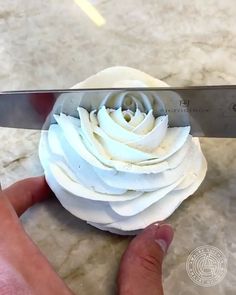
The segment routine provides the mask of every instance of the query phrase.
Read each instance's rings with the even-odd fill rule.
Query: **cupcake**
[[[180,204],[184,200],[195,192],[202,182],[206,174],[207,164],[201,149],[198,138],[193,138],[190,133],[190,126],[180,127],[169,127],[170,119],[163,110],[165,106],[160,98],[156,98],[146,92],[128,91],[109,93],[100,98],[100,107],[96,108],[86,109],[81,102],[70,104],[69,111],[54,115],[55,123],[51,124],[48,131],[42,133],[39,148],[39,154],[48,184],[65,209],[77,217],[100,229],[119,234],[134,234],[153,222],[164,220],[174,212]],[[72,88],[169,87],[165,83],[141,71],[126,67],[110,67],[77,84]],[[95,92],[90,95],[94,101],[98,99]]]

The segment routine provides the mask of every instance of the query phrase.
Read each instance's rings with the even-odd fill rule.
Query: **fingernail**
[[[159,224],[157,228],[156,226],[155,233],[155,239],[154,237],[155,242],[159,245],[164,253],[166,253],[170,245],[173,238],[173,230],[171,226],[172,225],[166,224]]]
[[[155,222],[157,223],[154,223],[154,227],[155,226],[159,228],[163,226],[167,226],[171,227],[171,224],[163,223],[159,222]]]
[[[161,239],[156,239],[155,241],[161,248],[164,253],[166,253],[167,249],[167,244],[165,240]]]
[[[159,223],[159,227],[166,226],[171,227],[172,228],[171,224],[167,223]]]

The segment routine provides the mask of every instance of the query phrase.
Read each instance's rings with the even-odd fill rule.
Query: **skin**
[[[28,295],[32,294],[37,295],[53,295],[51,294],[64,295],[73,294],[57,274],[44,256],[26,233],[18,217],[36,203],[43,201],[53,195],[46,183],[44,177],[37,177],[28,179],[18,182],[6,189],[0,192],[0,216],[1,220],[0,225],[0,294]],[[162,280],[162,262],[167,249],[171,242],[173,237],[173,231],[170,225],[162,224],[152,224],[133,239],[124,254],[121,260],[117,281],[118,294],[125,295],[139,294],[156,295],[163,295]]]

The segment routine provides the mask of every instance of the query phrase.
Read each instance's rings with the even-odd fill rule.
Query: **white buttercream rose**
[[[144,94],[140,99],[139,94],[125,92],[112,97],[106,97],[100,109],[89,112],[82,107],[78,108],[78,119],[67,114],[55,115],[56,124],[52,124],[47,132],[42,132],[39,153],[41,162],[44,168],[47,182],[63,206],[74,215],[101,229],[122,234],[131,234],[155,221],[166,219],[180,205],[182,201],[195,192],[205,177],[207,166],[197,138],[193,138],[189,133],[191,127],[168,127],[168,115],[154,116],[152,102]],[[113,67],[100,72],[75,86],[75,88],[106,87],[158,87],[167,86],[165,83],[137,70],[125,67]]]

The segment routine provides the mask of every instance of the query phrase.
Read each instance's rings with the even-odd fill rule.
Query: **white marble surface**
[[[106,0],[91,1],[106,19],[106,25],[97,28],[72,0],[50,1],[18,0],[5,0],[0,3],[0,61],[0,90],[10,89],[57,88],[69,87],[90,75],[106,67],[116,65],[126,65],[138,68],[173,85],[223,84],[236,84],[236,67],[234,61],[236,53],[236,6],[233,0],[219,1],[213,0],[183,1],[128,0],[124,1]],[[175,228],[175,238],[164,264],[164,277],[165,295],[200,295],[234,295],[236,288],[236,238],[235,234],[236,212],[236,159],[236,139],[201,139],[203,149],[209,164],[209,170],[203,185],[192,197],[185,201],[169,220]],[[21,219],[27,231],[51,262],[57,271],[73,290],[77,294],[115,294],[115,277],[120,257],[130,238],[120,237],[99,231],[78,220],[64,210],[55,199],[30,209]],[[39,132],[35,131],[9,130],[0,128],[0,179],[4,186],[24,177],[41,174],[42,170],[37,155]],[[203,288],[195,286],[186,274],[185,265],[189,252],[198,246],[208,244],[219,247],[228,258],[228,274],[221,284],[210,288]]]

